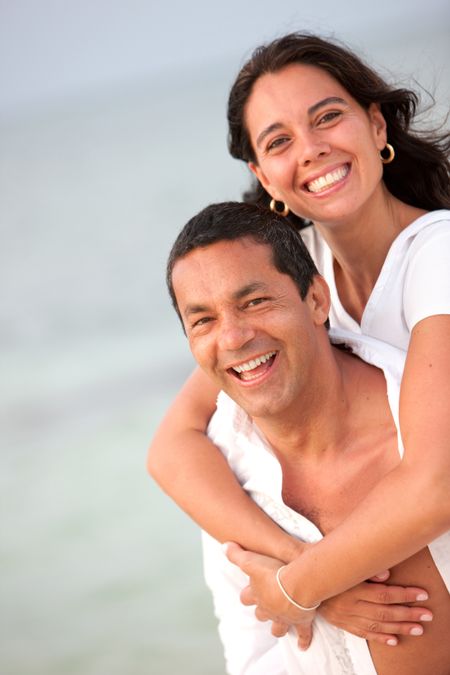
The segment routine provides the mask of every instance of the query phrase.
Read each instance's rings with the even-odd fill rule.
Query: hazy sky
[[[450,22],[450,3],[446,0],[390,0],[366,3],[355,0],[322,0],[314,3],[296,0],[0,0],[0,110],[14,110],[27,104],[101,85],[107,85],[137,79],[175,68],[200,67],[234,59],[238,65],[246,53],[260,42],[293,29],[306,29],[328,33],[335,32],[337,36],[361,46],[392,41],[408,33],[414,36],[421,29],[442,31]]]

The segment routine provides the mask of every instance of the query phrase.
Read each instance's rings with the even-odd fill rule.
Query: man
[[[397,351],[363,337],[346,340],[355,351],[363,347],[365,357],[377,365],[386,360],[385,373],[348,352],[331,345],[326,326],[329,307],[328,287],[316,270],[299,237],[285,222],[250,205],[226,204],[210,206],[189,222],[176,241],[168,262],[168,283],[173,302],[181,319],[195,359],[225,394],[221,394],[209,431],[210,437],[219,445],[244,488],[278,524],[305,541],[315,542],[339,525],[382,477],[400,462],[397,433],[386,396],[386,384],[394,413],[403,363]],[[311,675],[374,674],[418,675],[424,673],[448,675],[450,648],[442,638],[450,629],[450,610],[447,590],[437,568],[446,562],[432,558],[427,548],[393,569],[392,577],[398,582],[423,579],[432,590],[431,607],[438,609],[439,621],[434,621],[420,641],[408,638],[394,650],[375,645],[369,650],[365,641],[334,628],[317,615],[311,648],[300,653],[292,633],[276,642],[248,609],[239,604],[239,590],[246,585],[245,576],[230,565],[215,542],[205,536],[205,565],[207,580],[213,592],[230,673],[307,673]],[[333,339],[342,343],[344,337],[336,334]]]

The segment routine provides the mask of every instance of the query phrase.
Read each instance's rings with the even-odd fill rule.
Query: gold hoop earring
[[[283,204],[283,208],[282,210],[278,210],[276,204],[277,206],[277,202],[275,199],[272,199],[269,206],[270,210],[278,215],[285,217],[289,214],[290,211],[288,206],[283,202],[278,202],[278,203]]]
[[[394,160],[395,156],[395,151],[392,145],[388,143],[387,142],[385,148],[388,150],[389,154],[387,157],[383,157],[380,150],[380,158],[383,164],[388,164],[392,162]]]

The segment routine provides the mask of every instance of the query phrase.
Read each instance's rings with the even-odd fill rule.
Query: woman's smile
[[[246,104],[245,117],[248,132],[255,152],[256,162],[250,163],[250,167],[264,187],[274,199],[284,202],[295,214],[318,223],[330,223],[350,217],[369,205],[371,196],[382,189],[382,165],[379,153],[386,143],[385,121],[378,107],[374,104],[367,110],[361,107],[335,79],[320,68],[302,64],[292,64],[274,73],[267,73],[258,79]]]
[[[343,182],[344,179],[346,178],[350,171],[350,163],[346,163],[337,168],[329,171],[316,178],[314,178],[305,182],[304,186],[307,191],[316,194],[322,193],[332,187]]]

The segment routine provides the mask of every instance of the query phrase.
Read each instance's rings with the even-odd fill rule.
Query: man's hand
[[[421,621],[431,621],[433,617],[431,612],[423,607],[412,607],[407,604],[426,598],[427,594],[424,589],[413,587],[391,586],[381,583],[364,582],[341,594],[322,603],[318,611],[330,623],[367,640],[395,646],[398,642],[398,637],[402,635],[420,635],[422,630]],[[272,620],[272,634],[278,637],[285,635],[292,624],[295,628],[298,636],[299,647],[304,650],[308,648],[312,639],[312,626],[316,611],[303,612],[289,603],[280,591],[276,582],[276,571],[284,564],[282,561],[245,550],[235,543],[228,543],[226,549],[226,553],[229,560],[240,567],[249,578],[249,584],[241,593],[241,602],[247,606],[256,605],[255,615],[258,620],[265,621]],[[385,580],[389,573],[379,574],[379,579]]]

